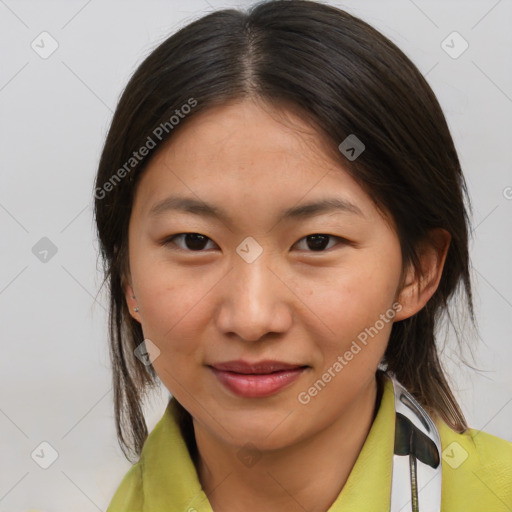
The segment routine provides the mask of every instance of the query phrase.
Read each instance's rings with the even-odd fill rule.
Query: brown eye
[[[210,239],[204,235],[197,233],[182,233],[175,235],[168,238],[164,241],[163,245],[167,246],[172,244],[177,246],[181,249],[186,251],[197,252],[203,252],[205,246]],[[177,239],[180,239],[184,241],[184,245],[183,247],[173,241]]]
[[[342,238],[331,235],[323,234],[313,234],[305,237],[301,239],[298,243],[306,241],[306,250],[316,252],[320,252],[324,251],[329,244],[329,239],[334,239],[343,240]]]

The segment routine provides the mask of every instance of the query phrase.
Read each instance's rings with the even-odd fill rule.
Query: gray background
[[[93,181],[102,145],[116,102],[129,77],[152,48],[181,26],[210,11],[227,6],[247,6],[251,2],[190,1],[43,1],[0,0],[0,141],[1,157],[0,180],[0,320],[1,336],[0,381],[0,511],[104,511],[130,464],[123,458],[115,437],[107,339],[106,295],[102,292],[95,301],[101,280],[96,264],[97,247],[92,219]],[[474,206],[472,256],[476,308],[482,339],[472,342],[476,349],[473,363],[484,372],[470,371],[459,362],[453,334],[445,355],[454,389],[471,426],[512,441],[512,348],[511,337],[512,319],[512,178],[510,145],[512,129],[512,0],[449,1],[405,0],[387,1],[353,0],[332,2],[369,22],[396,43],[424,73],[443,107],[464,169]],[[30,455],[45,440],[59,455],[49,469],[42,469]],[[447,54],[441,43],[456,30],[470,46],[457,59]],[[149,428],[162,416],[167,393],[165,389],[147,406]],[[46,30],[59,46],[49,58],[43,58],[30,46],[34,40],[43,51],[40,34]],[[58,250],[43,260],[39,241],[46,236]],[[446,42],[458,53],[464,41],[452,37]],[[50,39],[45,39],[44,48],[50,50]]]

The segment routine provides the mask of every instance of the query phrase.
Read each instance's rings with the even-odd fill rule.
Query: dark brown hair
[[[419,272],[418,247],[433,228],[445,228],[452,236],[440,284],[427,305],[413,317],[394,323],[383,363],[426,409],[441,416],[452,428],[460,432],[468,428],[440,363],[435,329],[443,313],[448,313],[449,299],[462,290],[474,325],[468,249],[470,203],[456,150],[440,105],[420,71],[395,44],[365,22],[337,8],[313,1],[278,0],[260,2],[247,11],[230,9],[213,12],[185,26],[156,47],[134,72],[118,102],[101,156],[95,184],[95,216],[105,277],[110,293],[109,329],[117,435],[125,456],[139,455],[148,433],[142,406],[147,392],[159,383],[153,367],[142,364],[134,355],[134,350],[144,339],[140,324],[129,315],[122,286],[128,270],[128,228],[136,184],[149,160],[182,125],[210,107],[250,97],[278,107],[293,109],[322,134],[333,154],[394,223],[401,245],[404,269],[411,262]],[[352,133],[365,144],[365,151],[352,162],[338,151],[338,145]],[[180,406],[182,428],[193,436],[190,414]],[[145,158],[132,156],[151,139],[153,146]],[[181,112],[178,124],[169,119]]]

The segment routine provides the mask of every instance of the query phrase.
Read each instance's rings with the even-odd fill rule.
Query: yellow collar
[[[174,510],[186,511],[190,509],[199,512],[213,512],[199,481],[196,470],[178,425],[175,414],[176,399],[172,398],[169,403],[163,416],[154,428],[145,443],[140,460],[143,478],[144,511],[168,510],[171,503]],[[395,421],[394,398],[392,382],[386,378],[384,385],[380,406],[367,438],[343,489],[327,512],[360,512],[380,510],[389,510]]]

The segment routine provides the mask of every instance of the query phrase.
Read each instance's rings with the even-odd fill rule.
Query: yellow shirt
[[[212,508],[200,484],[195,467],[174,415],[174,397],[162,417],[149,435],[144,445],[139,462],[133,465],[123,478],[106,512],[212,512]],[[435,422],[439,431],[443,451],[442,462],[442,512],[512,512],[512,443],[484,432],[471,429],[462,434],[457,433],[441,420]],[[395,421],[394,397],[391,379],[386,379],[379,409],[366,440],[345,485],[335,501],[326,512],[389,512]]]

